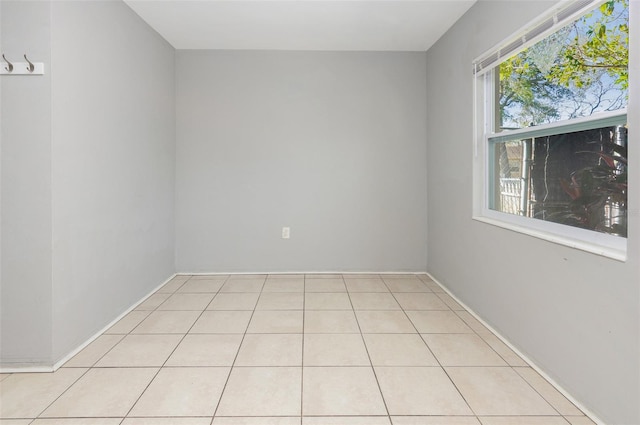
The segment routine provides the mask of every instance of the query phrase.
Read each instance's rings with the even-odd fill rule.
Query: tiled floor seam
[[[414,328],[419,336],[438,364],[440,368],[445,374],[456,390],[471,412],[477,417],[476,413],[471,407],[471,406],[460,389],[455,383],[444,367],[441,362],[424,339],[423,335],[419,331],[415,324],[407,314],[404,308],[401,308],[403,312]],[[393,292],[390,291],[396,300],[397,300]]]
[[[212,417],[211,423],[212,425],[215,418],[225,393],[228,384],[236,362],[243,344],[245,338],[254,315],[265,285],[268,278],[268,274],[263,282],[260,293],[249,318],[248,322],[237,350],[227,376],[215,408],[214,413]],[[227,283],[229,280],[227,278]]]
[[[169,359],[177,349],[184,340],[191,330],[195,324],[204,313],[206,310],[206,306],[194,321],[186,332],[182,336],[176,345],[171,351],[165,360],[153,377],[148,383],[127,412],[123,419],[122,423],[129,415],[133,410],[145,393],[149,388],[165,366]],[[176,294],[180,288],[184,286],[191,278],[191,276],[186,280],[171,294]],[[155,308],[155,312],[166,300]],[[219,293],[219,288],[216,292],[216,294]],[[212,302],[210,301],[207,306]]]
[[[302,418],[304,414],[304,377],[305,361],[304,357],[305,337],[305,331],[306,293],[306,279],[307,281],[306,274],[303,279],[303,299],[302,328],[302,342],[301,346],[302,351],[301,356],[301,380],[300,411],[300,422],[302,425]]]
[[[351,299],[351,294],[347,289],[347,295],[351,304],[351,306],[355,316],[357,325],[360,332],[360,337],[365,348],[370,365],[372,371],[379,391],[388,417],[391,423],[391,419],[389,409],[381,386],[374,366],[361,328]]]

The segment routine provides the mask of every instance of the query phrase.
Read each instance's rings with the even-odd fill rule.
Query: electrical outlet
[[[290,237],[290,228],[288,227],[283,227],[282,230],[282,239],[289,239]]]

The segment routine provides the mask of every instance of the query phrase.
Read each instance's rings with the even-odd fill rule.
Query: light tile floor
[[[177,276],[54,373],[0,374],[0,425],[237,425],[242,424],[353,425],[579,425],[594,423],[425,275],[237,275],[229,276]]]

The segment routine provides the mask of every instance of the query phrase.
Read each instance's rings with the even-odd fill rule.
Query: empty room
[[[637,131],[640,113],[640,0],[0,0],[0,425],[640,425],[640,156]]]

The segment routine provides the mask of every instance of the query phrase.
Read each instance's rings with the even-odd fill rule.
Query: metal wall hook
[[[33,73],[35,69],[35,65],[27,58],[26,54],[23,55],[28,64],[27,70],[32,73]]]
[[[3,61],[4,60],[7,64],[8,66],[4,68],[9,72],[12,72],[14,68],[14,66],[11,62],[7,60],[4,54],[2,54]]]

